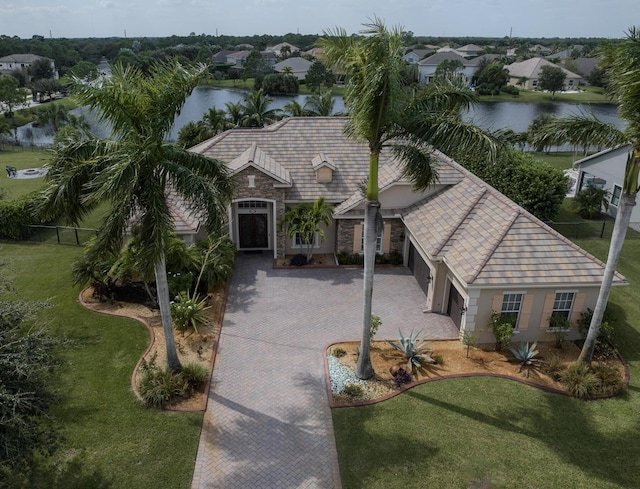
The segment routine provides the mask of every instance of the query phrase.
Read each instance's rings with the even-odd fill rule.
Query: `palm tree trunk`
[[[578,360],[586,364],[591,364],[595,347],[595,343],[599,333],[600,326],[607,304],[612,284],[615,271],[622,247],[630,221],[633,208],[636,204],[636,193],[623,193],[620,199],[620,203],[614,226],[605,270],[597,301],[586,338]]]
[[[157,292],[165,341],[167,360],[168,367],[175,370],[181,367],[176,348],[170,306],[170,298],[168,286],[165,260],[164,251],[155,265],[155,272]]]
[[[370,352],[370,330],[372,310],[372,299],[377,235],[376,230],[376,218],[381,204],[377,201],[367,200],[366,206],[364,226],[364,282],[363,323],[362,336],[358,361],[356,367],[356,376],[361,379],[369,379],[375,374],[371,363]]]

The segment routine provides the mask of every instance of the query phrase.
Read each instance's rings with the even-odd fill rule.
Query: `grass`
[[[494,96],[479,96],[480,102],[528,102],[532,103],[539,102],[554,102],[587,103],[612,103],[611,99],[605,94],[603,89],[599,87],[580,87],[581,92],[577,93],[567,93],[557,92],[553,101],[551,92],[521,90],[518,96],[509,95],[504,93]]]
[[[60,352],[65,363],[56,374],[55,388],[61,396],[61,401],[51,412],[53,423],[59,426],[64,439],[57,456],[63,459],[79,453],[84,453],[83,463],[86,468],[97,472],[115,488],[145,489],[151,487],[189,488],[202,420],[202,413],[181,413],[161,412],[143,407],[132,394],[130,380],[135,364],[148,345],[149,337],[147,330],[136,321],[96,314],[81,307],[77,301],[79,287],[73,285],[70,273],[71,262],[82,253],[80,248],[60,245],[40,245],[0,243],[0,255],[10,262],[10,273],[19,297],[36,300],[50,298],[53,306],[41,314],[41,319],[47,323],[52,335],[69,337],[74,343]]]
[[[8,179],[6,173],[6,165],[12,166],[18,169],[23,169],[35,167],[42,167],[49,159],[48,151],[34,148],[25,148],[19,147],[0,151],[0,187],[5,193],[5,200],[13,200],[38,189],[43,185],[43,178],[25,179]]]
[[[501,379],[479,378],[459,379],[422,385],[402,395],[374,406],[333,410],[333,421],[344,489],[424,487],[457,488],[461,487],[538,488],[629,488],[637,486],[637,475],[640,471],[640,379],[640,261],[640,239],[628,239],[624,245],[618,269],[630,282],[630,286],[613,288],[608,306],[617,318],[617,343],[630,368],[631,380],[627,394],[609,400],[586,402],[551,394]],[[602,260],[606,260],[609,242],[605,239],[583,239],[575,242]]]
[[[534,157],[547,163],[555,168],[563,170],[572,168],[574,162],[584,158],[583,152],[552,152],[548,153],[542,152],[530,152]]]

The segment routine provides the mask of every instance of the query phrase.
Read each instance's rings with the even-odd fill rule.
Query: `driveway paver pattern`
[[[331,414],[326,393],[324,362],[325,347],[334,342],[359,340],[361,327],[362,270],[339,268],[311,269],[297,268],[273,269],[271,258],[264,254],[238,254],[230,288],[194,472],[192,488],[248,489],[273,488],[337,489],[341,488]],[[377,269],[374,281],[373,313],[383,318],[376,338],[397,338],[399,327],[407,334],[411,329],[422,329],[424,336],[432,338],[457,338],[459,332],[447,316],[423,313],[424,295],[408,270],[401,267]]]

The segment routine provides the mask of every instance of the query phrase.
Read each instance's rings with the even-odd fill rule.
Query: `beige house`
[[[578,338],[575,323],[583,311],[594,307],[605,265],[518,206],[443,154],[434,152],[439,180],[424,192],[415,192],[390,153],[381,154],[379,178],[381,209],[384,225],[376,243],[380,254],[399,253],[424,292],[423,310],[449,315],[461,331],[473,331],[483,343],[492,341],[493,335],[487,328],[492,310],[502,312],[513,320],[516,333],[513,341],[553,340],[553,331],[549,324],[550,315],[557,314],[569,319],[572,325],[568,338]],[[230,130],[196,146],[190,150],[226,162],[237,184],[236,195],[228,211],[229,234],[239,250],[261,250],[277,257],[302,252],[302,245],[297,238],[289,239],[279,223],[286,208],[321,197],[335,205],[332,223],[326,231],[326,239],[315,243],[315,251],[321,253],[361,253],[364,209],[365,203],[360,188],[368,173],[369,153],[367,145],[348,139],[343,132],[346,119],[335,117],[288,118],[266,128]],[[614,283],[619,286],[627,282],[617,274]]]
[[[509,76],[508,85],[528,90],[535,90],[539,89],[539,78],[544,66],[556,67],[562,69],[566,76],[565,83],[563,90],[572,90],[577,89],[582,78],[581,76],[538,56],[521,62],[516,62],[506,66]]]
[[[27,71],[32,64],[37,61],[43,59],[49,61],[54,77],[54,79],[58,79],[58,73],[55,66],[54,60],[33,54],[14,54],[6,56],[0,58],[0,74],[10,74],[14,71]]]

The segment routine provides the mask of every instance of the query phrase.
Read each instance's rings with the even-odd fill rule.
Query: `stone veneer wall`
[[[338,219],[336,222],[336,253],[346,252],[353,253],[354,227],[362,225],[363,220],[357,219]],[[400,219],[385,219],[383,223],[391,225],[391,235],[389,251],[398,251],[401,255],[403,251],[404,231],[404,225]]]
[[[274,188],[274,184],[277,182],[260,171],[253,168],[247,168],[233,176],[236,186],[234,194],[234,199],[271,199],[276,201],[275,208],[277,228],[273,231],[277,233],[277,249],[278,257],[284,257],[285,249],[285,233],[279,229],[279,224],[285,209],[285,204],[284,204],[286,188]],[[254,181],[255,187],[249,188],[249,177],[251,174],[255,177]]]

